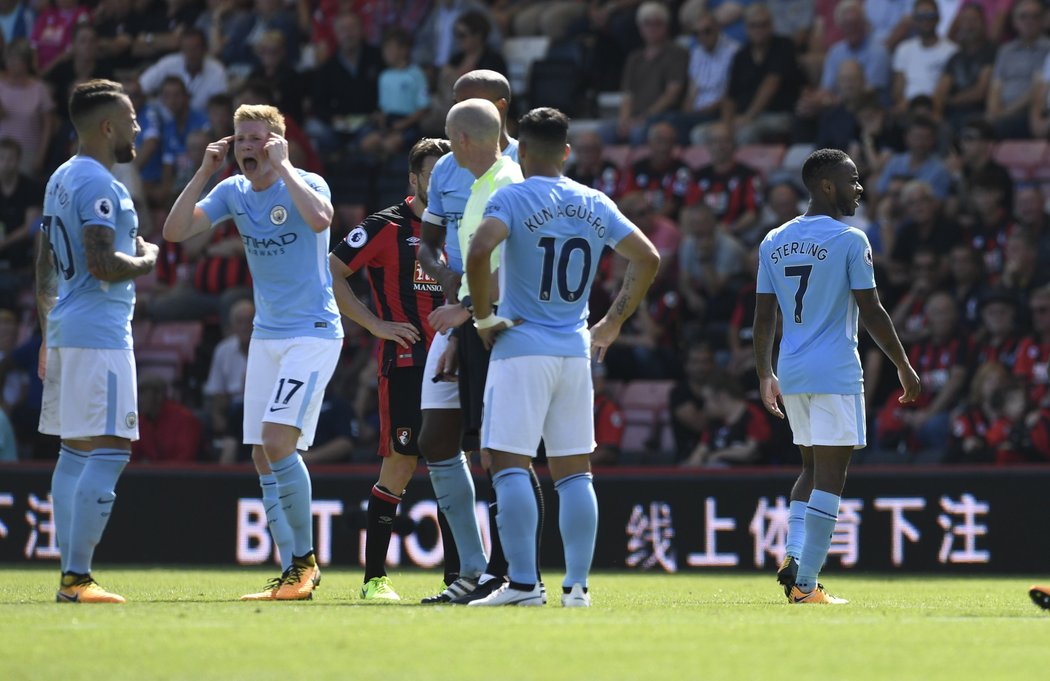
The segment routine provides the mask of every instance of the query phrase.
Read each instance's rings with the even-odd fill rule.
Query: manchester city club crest
[[[285,223],[288,218],[288,213],[286,208],[281,205],[277,205],[270,211],[270,220],[275,225],[280,225]]]

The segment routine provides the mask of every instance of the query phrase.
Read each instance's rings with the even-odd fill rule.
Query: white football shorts
[[[59,436],[64,439],[81,439],[105,435],[134,440],[139,438],[137,406],[137,375],[133,351],[129,349],[103,349],[66,347],[54,348],[48,347],[39,428],[41,433]]]
[[[284,339],[251,339],[249,347],[245,386],[243,432],[245,445],[262,445],[263,421],[293,426],[302,431],[296,448],[306,450],[312,444],[326,387],[333,374],[340,357],[342,340],[308,337]]]
[[[783,395],[785,414],[792,430],[794,444],[802,446],[853,446],[856,450],[866,446],[866,424],[864,398],[862,394],[851,395],[802,393]]]
[[[594,398],[589,359],[581,357],[522,356],[490,361],[485,391],[482,425],[482,446],[488,449],[535,457],[542,436],[548,458],[592,453],[595,447],[593,410]]]
[[[442,334],[435,334],[428,352],[424,369],[421,393],[421,410],[434,409],[460,409],[458,382],[439,381],[435,383],[433,379],[437,373],[439,360],[449,343],[448,332]]]

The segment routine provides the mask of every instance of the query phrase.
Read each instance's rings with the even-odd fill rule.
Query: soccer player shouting
[[[299,452],[312,444],[325,388],[339,359],[343,334],[327,259],[329,228],[334,212],[327,183],[317,175],[294,168],[289,161],[284,118],[276,108],[266,105],[241,105],[234,114],[234,135],[209,144],[200,167],[177,199],[163,227],[164,238],[181,242],[232,216],[242,239],[254,285],[256,316],[249,346],[244,405],[244,443],[253,445],[253,459],[260,476],[268,523],[282,559],[283,573],[262,592],[245,596],[247,600],[309,600],[321,577],[313,551],[312,491],[309,473]],[[235,158],[243,174],[227,178],[214,187],[204,199],[197,201],[211,175],[223,165],[232,140]]]

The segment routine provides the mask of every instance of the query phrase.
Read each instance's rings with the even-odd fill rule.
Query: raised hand
[[[270,132],[270,135],[263,148],[263,156],[268,159],[275,168],[288,160],[288,144],[286,139],[274,132]]]
[[[200,168],[200,170],[210,175],[218,171],[224,165],[228,152],[230,143],[234,139],[232,135],[209,144],[206,149]]]

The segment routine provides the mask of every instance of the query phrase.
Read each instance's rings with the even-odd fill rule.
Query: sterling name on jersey
[[[428,205],[423,216],[423,221],[444,226],[446,230],[446,241],[445,248],[449,268],[462,275],[464,269],[458,234],[458,227],[475,180],[471,172],[457,163],[453,155],[450,151],[438,160],[432,171],[428,187]],[[507,147],[501,153],[518,163],[518,140],[511,139]]]
[[[88,270],[85,250],[84,231],[87,226],[96,225],[111,229],[115,232],[114,250],[135,257],[138,220],[130,193],[102,164],[90,156],[77,155],[62,164],[52,175],[47,185],[43,209],[43,230],[49,240],[55,263],[58,285],[57,302],[47,318],[47,347],[70,347],[112,349],[132,349],[131,321],[135,300],[135,288],[132,280],[109,283],[95,278]]]
[[[484,216],[498,219],[509,228],[509,237],[501,244],[499,315],[510,319],[522,319],[522,323],[497,335],[491,359],[533,355],[590,357],[590,335],[587,327],[589,295],[603,247],[613,247],[635,229],[606,195],[565,177],[533,176],[520,183],[498,189],[487,204]]]
[[[256,312],[252,337],[262,339],[282,339],[298,337],[341,338],[343,334],[339,313],[335,302],[328,260],[329,228],[317,234],[304,221],[292,200],[284,181],[280,178],[264,191],[254,191],[249,180],[242,175],[235,175],[222,181],[197,205],[207,214],[213,225],[232,217],[241,236],[253,282]],[[318,175],[296,170],[315,192],[329,198],[331,194],[326,182]]]
[[[760,245],[757,293],[776,295],[784,319],[777,373],[782,393],[858,394],[863,392],[862,366],[858,352],[858,307],[851,291],[875,288],[871,248],[866,235],[859,230],[826,216],[801,216],[768,233]]]

